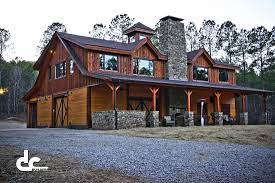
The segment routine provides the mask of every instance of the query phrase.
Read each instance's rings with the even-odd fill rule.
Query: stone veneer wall
[[[117,111],[117,125],[118,129],[122,129],[140,127],[146,127],[145,115],[145,111],[135,111],[131,110],[133,111]],[[111,130],[115,129],[115,113],[114,109],[109,111],[92,112],[92,129],[101,130]]]
[[[150,113],[147,118],[147,121],[146,121],[149,127],[159,127],[159,111],[150,111]]]
[[[160,26],[159,30],[160,40],[159,46],[161,51],[166,54],[167,54],[168,58],[167,67],[167,71],[166,75],[168,79],[175,80],[187,80],[187,63],[186,42],[185,35],[184,24],[182,23],[178,20],[173,20],[169,18],[160,21]]]

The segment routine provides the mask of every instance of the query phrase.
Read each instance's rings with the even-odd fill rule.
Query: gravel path
[[[22,130],[16,129],[0,129],[0,145],[15,145],[30,150],[40,151],[50,154],[64,154],[81,159],[81,162],[100,168],[109,168],[121,171],[129,175],[137,175],[165,182],[235,182],[275,182],[275,149],[243,145],[213,143],[162,139],[157,139],[117,136],[100,134],[95,131],[89,130],[49,129],[26,129]]]

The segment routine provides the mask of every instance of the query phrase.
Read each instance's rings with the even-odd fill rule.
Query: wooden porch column
[[[191,112],[191,97],[192,91],[188,89],[186,90],[185,91],[186,95],[187,93],[187,111],[190,112]]]
[[[217,102],[217,112],[221,112],[221,108],[220,101],[221,92],[217,91],[213,94],[215,94]]]
[[[242,113],[246,112],[246,95],[242,94],[241,96],[242,100]]]
[[[264,93],[262,96],[262,103],[263,107],[262,105],[263,109],[263,112],[266,113],[267,111],[267,97]]]
[[[159,90],[159,88],[158,88],[152,87],[154,88],[149,88],[152,93],[152,107],[153,111],[156,111],[156,95]]]
[[[117,104],[116,99],[117,101],[116,96],[117,91],[120,87],[120,85],[116,85],[114,82],[113,84],[107,83],[107,84],[112,91],[112,105],[114,110],[116,110],[116,102]]]

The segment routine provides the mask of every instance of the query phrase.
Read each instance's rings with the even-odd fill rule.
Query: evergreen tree
[[[196,49],[198,49],[199,36],[196,26],[194,22],[189,22],[185,29],[186,37],[187,49],[188,51],[192,51]]]
[[[108,39],[108,30],[106,26],[101,23],[96,23],[98,24],[93,25],[93,27],[91,31],[89,31],[90,36],[93,38],[104,39]]]
[[[49,42],[55,32],[67,32],[65,25],[62,25],[64,24],[57,22],[55,22],[53,23],[47,27],[47,28],[44,32],[39,44],[37,47],[38,51],[40,52],[38,53],[42,53],[42,52],[46,46]]]
[[[237,52],[237,45],[238,35],[236,25],[234,24],[230,21],[227,21],[223,23],[219,29],[217,35],[218,40],[217,45],[218,48],[224,51],[227,55],[227,59],[229,63],[233,63],[233,57]]]
[[[216,24],[214,20],[204,20],[202,24],[202,26],[199,31],[199,39],[200,47],[202,47],[206,49],[210,55],[211,56],[215,54],[217,50],[216,49],[216,38],[218,26]]]

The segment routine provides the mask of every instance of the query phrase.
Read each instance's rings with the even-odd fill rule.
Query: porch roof
[[[273,91],[241,86],[237,85],[225,84],[218,84],[206,82],[194,81],[173,80],[156,78],[152,77],[144,76],[133,76],[116,74],[96,73],[89,73],[89,76],[96,77],[103,79],[103,78],[114,82],[118,82],[133,83],[151,85],[160,86],[173,87],[194,88],[222,90],[234,91],[239,93],[256,94],[269,94],[269,95],[273,93]]]

